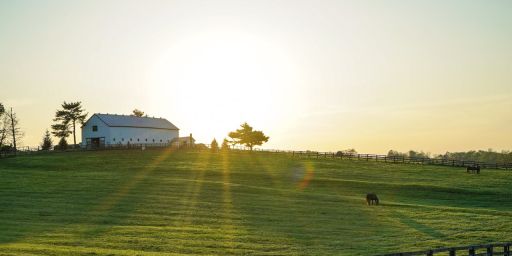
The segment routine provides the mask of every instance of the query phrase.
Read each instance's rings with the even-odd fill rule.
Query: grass
[[[52,154],[4,159],[0,159],[0,255],[183,255],[367,255],[510,240],[512,225],[512,192],[510,171],[485,170],[479,175],[466,174],[464,169],[432,166],[391,164],[349,160],[307,160],[266,153],[242,153],[220,154],[148,150],[146,151],[113,151]],[[380,206],[370,207],[365,204],[364,197],[367,192],[376,192],[382,201]]]

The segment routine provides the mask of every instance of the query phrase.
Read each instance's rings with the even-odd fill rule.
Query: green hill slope
[[[0,254],[41,255],[174,255],[183,254],[206,255],[366,255],[408,250],[421,250],[436,247],[511,240],[512,221],[512,205],[511,172],[485,169],[480,175],[466,174],[464,169],[429,166],[391,164],[344,160],[303,160],[275,154],[246,152],[226,154],[149,151],[108,151],[53,154],[5,159],[0,159]],[[382,201],[380,206],[366,206],[364,199],[366,192],[376,192]]]

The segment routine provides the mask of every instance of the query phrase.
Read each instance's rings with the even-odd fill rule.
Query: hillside
[[[195,153],[149,150],[145,151],[114,151],[63,153],[0,159],[0,254],[47,255],[168,255],[187,254],[210,255],[242,254],[267,255],[366,255],[407,250],[420,250],[436,247],[510,240],[512,209],[512,189],[510,185],[511,171],[485,170],[479,175],[466,174],[464,169],[432,166],[391,164],[345,160],[319,160],[295,159],[282,155],[246,152],[227,154]],[[380,206],[370,207],[365,204],[364,197],[367,192],[376,192],[382,201]]]

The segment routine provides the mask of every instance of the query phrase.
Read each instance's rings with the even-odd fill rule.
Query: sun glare
[[[286,111],[285,107],[293,97],[292,95],[296,70],[284,49],[273,43],[249,34],[240,33],[235,35],[220,32],[208,33],[189,37],[173,45],[164,53],[160,57],[152,71],[151,75],[152,85],[156,87],[153,91],[162,92],[152,96],[151,102],[155,104],[162,102],[168,102],[167,107],[169,115],[194,128],[194,131],[211,139],[212,136],[225,136],[228,130],[245,121],[269,127]],[[188,113],[182,117],[179,113]],[[197,130],[203,126],[205,130]],[[180,109],[186,106],[186,111]]]

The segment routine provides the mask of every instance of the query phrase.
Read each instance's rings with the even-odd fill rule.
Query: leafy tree
[[[393,150],[389,150],[387,156],[390,157],[405,157],[406,155],[406,154],[398,152],[399,151]]]
[[[54,135],[61,138],[66,138],[70,134],[68,131],[72,130],[73,138],[73,142],[76,146],[76,123],[84,124],[87,115],[82,108],[81,102],[71,102],[69,103],[65,102],[61,105],[63,110],[57,110],[54,120],[56,124],[52,125],[52,129],[54,129]]]
[[[65,137],[61,137],[61,138],[58,144],[58,149],[61,150],[66,150],[68,148],[68,144]]]
[[[145,113],[142,111],[138,109],[134,109],[132,112],[132,116],[141,117],[143,117]]]
[[[246,123],[241,124],[241,129],[237,129],[237,130],[228,134],[229,137],[232,138],[233,143],[236,144],[245,145],[245,146],[250,148],[251,152],[252,151],[254,146],[259,146],[268,141],[269,137],[265,136],[263,132],[261,131],[257,131],[253,130],[253,127]]]
[[[221,148],[219,148],[223,151],[226,151],[230,149],[229,144],[229,142],[225,137],[222,144],[221,143]]]
[[[2,103],[0,103],[0,116],[4,115],[2,114],[5,113],[5,109]]]
[[[219,147],[217,142],[215,138],[214,138],[211,143],[210,148],[212,152],[217,152],[219,151]]]
[[[47,129],[46,132],[45,132],[41,146],[42,150],[49,150],[51,149],[53,145],[53,141],[52,141],[50,132]]]

